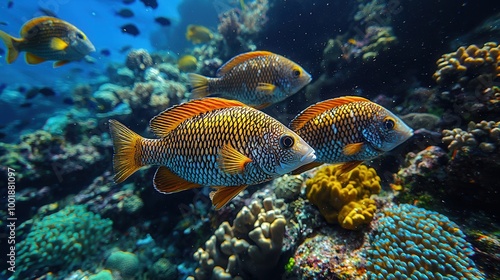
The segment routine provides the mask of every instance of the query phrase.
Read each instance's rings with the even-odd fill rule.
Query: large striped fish
[[[303,165],[315,160],[314,150],[295,133],[273,118],[240,102],[218,98],[205,98],[195,100],[169,108],[152,119],[150,123],[151,129],[160,139],[145,139],[133,132],[115,120],[110,120],[110,129],[114,147],[114,160],[115,182],[122,182],[142,166],[153,165],[160,165],[156,172],[153,182],[156,189],[163,193],[173,193],[203,186],[217,187],[216,191],[211,193],[212,203],[218,210],[248,186],[268,181],[290,172]]]
[[[341,170],[347,172],[364,161],[372,159],[394,148],[409,139],[413,134],[413,130],[404,123],[401,119],[385,108],[364,98],[355,96],[347,96],[323,101],[310,106],[295,117],[289,127],[315,149],[317,158],[315,162],[301,167],[292,173],[297,174],[325,163],[343,163]]]
[[[297,92],[311,81],[311,75],[300,66],[294,62],[282,56],[266,51],[256,51],[241,54],[233,58],[225,64],[218,70],[216,78],[210,78],[191,73],[189,77],[195,97],[201,97],[209,95],[215,95],[220,97],[238,100],[250,106],[260,109],[283,100]]]

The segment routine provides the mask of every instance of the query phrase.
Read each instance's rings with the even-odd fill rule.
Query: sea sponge
[[[105,266],[107,268],[119,272],[121,276],[125,279],[135,279],[139,273],[141,269],[138,257],[134,254],[129,252],[120,251],[116,251],[111,253],[111,255],[106,259]]]
[[[372,220],[374,212],[376,208],[373,200],[369,199],[372,194],[377,194],[381,191],[380,179],[375,170],[364,165],[360,165],[348,173],[341,174],[340,165],[329,165],[320,168],[314,176],[306,181],[306,195],[310,202],[318,207],[320,212],[325,218],[328,223],[338,223],[343,227],[349,229],[359,229],[362,224],[367,224]],[[364,219],[360,219],[359,215],[363,215]],[[352,202],[358,202],[355,204],[349,204]]]
[[[103,241],[108,239],[112,229],[112,221],[108,219],[103,219],[97,214],[87,211],[85,206],[79,205],[74,206],[69,206],[34,223],[26,238],[19,243],[17,247],[18,251],[18,257],[17,261],[18,265],[15,275],[18,279],[27,279],[29,273],[37,268],[46,271],[53,266],[60,266],[71,267],[75,265],[81,265],[81,261],[89,257],[99,251],[100,245]]]
[[[496,42],[489,42],[484,44],[481,48],[475,45],[466,46],[459,47],[455,52],[444,54],[436,63],[439,69],[432,75],[438,84],[443,85],[458,83],[463,87],[474,89],[479,85],[483,89],[489,87],[491,82],[500,76],[500,48]]]
[[[368,279],[485,279],[483,274],[477,269],[471,257],[473,253],[472,246],[465,240],[465,236],[455,223],[451,221],[445,216],[433,211],[430,211],[407,204],[403,204],[384,211],[378,223],[378,227],[371,239],[371,249],[367,250],[368,259],[366,266]]]

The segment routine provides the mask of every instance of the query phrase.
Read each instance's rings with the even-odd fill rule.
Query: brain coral
[[[77,205],[79,206],[69,206],[53,214],[47,216],[32,225],[31,230],[25,239],[18,244],[18,257],[17,261],[19,269],[16,272],[16,276],[19,277],[36,269],[46,270],[50,267],[59,265],[70,267],[77,264],[81,265],[82,260],[88,258],[99,250],[102,241],[107,239],[111,232],[112,228],[112,221],[108,219],[103,219],[97,214],[87,211],[85,206]]]
[[[469,258],[474,254],[471,245],[464,240],[465,236],[455,223],[451,221],[444,215],[406,204],[398,206],[385,210],[380,219],[377,230],[372,238],[371,247],[368,251],[368,260],[366,264],[368,279],[484,279],[484,275],[476,268],[474,262]]]
[[[360,165],[348,173],[340,174],[340,165],[328,165],[318,170],[314,177],[306,181],[306,195],[310,202],[318,207],[320,212],[325,218],[328,223],[338,223],[344,228],[353,230],[358,229],[363,225],[370,222],[376,209],[375,202],[369,197],[373,194],[377,194],[381,191],[380,179],[375,170],[364,165]]]

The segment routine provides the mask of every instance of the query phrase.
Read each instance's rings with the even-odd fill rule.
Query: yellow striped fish
[[[15,38],[0,30],[0,37],[8,48],[6,59],[9,64],[16,60],[20,52],[25,51],[27,56],[25,56],[27,64],[37,64],[49,60],[55,60],[54,67],[58,67],[75,60],[79,60],[91,52],[95,51],[95,48],[84,33],[74,26],[67,22],[57,18],[46,16],[31,19],[23,25],[20,32],[21,38]]]
[[[233,58],[221,67],[217,73],[218,78],[209,78],[190,72],[189,77],[193,93],[195,97],[203,97],[209,95],[215,95],[226,98],[235,99],[255,108],[261,109],[283,100],[297,92],[311,81],[311,76],[302,67],[290,60],[282,56],[266,51],[255,51],[241,54]]]
[[[110,120],[110,130],[114,147],[114,180],[118,183],[122,182],[142,166],[153,165],[161,165],[157,170],[153,181],[154,187],[161,193],[173,193],[203,186],[217,187],[216,191],[211,193],[212,203],[218,210],[248,186],[268,181],[290,172],[303,165],[315,160],[314,150],[290,129],[271,117],[240,102],[218,98],[205,98],[195,100],[169,108],[152,119],[150,123],[151,129],[160,139],[144,139],[115,120]]]
[[[401,119],[385,108],[364,98],[355,96],[346,96],[322,101],[307,108],[294,118],[289,127],[315,149],[317,158],[315,162],[301,167],[292,173],[297,174],[325,163],[343,163],[341,170],[346,173],[364,161],[372,159],[394,148],[409,139],[413,134],[413,130],[404,123]]]

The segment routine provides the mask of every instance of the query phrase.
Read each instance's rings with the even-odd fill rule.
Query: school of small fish
[[[114,149],[113,163],[115,183],[121,183],[143,166],[159,165],[153,180],[154,187],[161,193],[173,193],[203,186],[216,188],[209,195],[216,210],[220,208],[249,186],[269,181],[286,174],[298,174],[325,163],[340,164],[342,172],[348,172],[364,161],[373,159],[393,149],[413,136],[413,130],[389,110],[367,99],[357,96],[347,96],[326,100],[312,105],[301,112],[293,119],[288,128],[277,120],[259,110],[288,98],[311,82],[312,76],[296,63],[280,55],[266,51],[253,51],[236,56],[221,66],[214,77],[207,77],[194,73],[188,73],[194,99],[185,103],[173,106],[151,119],[150,128],[159,137],[155,139],[143,138],[115,120],[108,121]],[[15,61],[20,52],[26,52],[26,62],[31,65],[54,60],[54,68],[76,60],[80,60],[96,50],[94,46],[83,32],[66,21],[50,16],[43,16],[27,21],[21,29],[20,38],[15,38],[0,30],[0,37],[7,47],[6,59],[9,64]],[[195,44],[206,43],[214,38],[209,28],[198,25],[188,25],[185,38]],[[197,58],[188,54],[178,59],[178,67],[181,71],[192,72],[197,70]],[[31,99],[40,93],[45,96],[55,96],[55,92],[49,88],[33,88],[26,93],[26,99]],[[133,23],[121,26],[121,31],[137,37],[141,32]],[[135,16],[131,10],[125,8],[115,13],[118,17],[129,18]],[[154,20],[162,26],[171,25],[170,19],[158,17]],[[156,9],[159,3],[153,0],[141,0],[146,6]],[[109,49],[101,49],[100,55],[110,56]],[[32,104],[26,101],[20,107],[29,108]],[[124,0],[124,4],[132,3]]]

